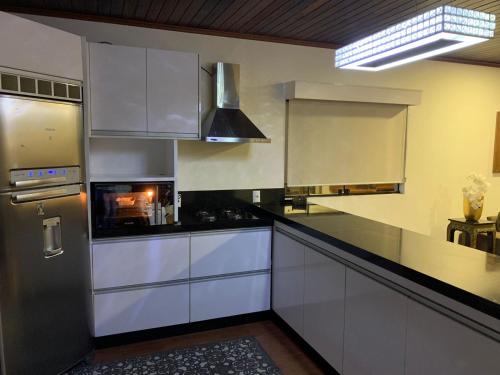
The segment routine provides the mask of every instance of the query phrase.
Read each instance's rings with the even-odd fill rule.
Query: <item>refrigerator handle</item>
[[[45,258],[50,258],[59,255],[61,255],[64,251],[62,247],[61,234],[61,217],[51,217],[53,218],[44,219],[42,223],[43,223],[43,230],[44,246],[43,251]]]
[[[54,177],[52,178],[38,179],[17,181],[13,182],[13,185],[17,187],[34,187],[46,185],[51,184],[58,184],[56,183],[62,184],[66,182],[68,178],[64,177]]]
[[[22,203],[27,202],[47,199],[52,198],[62,197],[70,195],[75,195],[80,194],[80,185],[69,185],[69,186],[54,188],[35,190],[30,191],[26,192],[16,192],[11,195],[13,203]]]

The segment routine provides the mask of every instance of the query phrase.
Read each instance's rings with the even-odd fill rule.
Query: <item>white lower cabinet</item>
[[[409,300],[408,309],[408,323],[406,353],[406,375],[418,375],[422,374],[437,375],[443,374],[464,375],[468,374],[495,375],[500,374],[500,344],[489,338],[419,303]]]
[[[192,282],[190,286],[191,308],[190,321],[192,322],[249,313],[269,310],[270,306],[270,287],[271,277],[268,272],[267,274],[257,274],[253,275]]]
[[[344,375],[463,375],[467,374],[490,375],[500,375],[500,346],[499,342],[453,319],[417,302],[387,285],[376,280],[379,276],[368,273],[362,273],[328,256],[324,250],[282,229],[280,224],[274,231],[273,253],[272,308],[284,320],[336,370]]]
[[[125,290],[94,295],[94,314],[95,336],[102,336],[185,323],[189,322],[189,284],[182,284],[131,290]]]
[[[305,251],[304,300],[304,339],[333,367],[339,371],[342,369],[344,322],[344,303],[346,266],[306,246]]]
[[[372,279],[347,267],[346,277],[344,353],[343,370],[343,375],[362,375],[366,374],[381,375],[399,375],[404,374],[407,313],[407,297]]]
[[[96,241],[92,247],[95,336],[103,336],[159,327],[270,310],[271,280],[270,270],[271,232],[269,227],[256,229],[223,231],[145,238],[123,241]]]
[[[94,243],[92,247],[93,275],[93,289],[99,289],[161,282],[173,280],[185,279],[189,278],[189,236],[179,236],[168,238],[152,238],[140,240]]]
[[[191,265],[190,267],[191,277],[201,277],[259,270],[270,269],[271,265],[271,231],[268,227],[264,229],[236,230],[220,232],[215,232],[193,233],[191,237]]]
[[[303,337],[303,320],[304,312],[303,308],[304,296],[304,276],[305,246],[301,243],[275,230],[273,239],[272,288],[272,306],[274,311],[292,328]]]

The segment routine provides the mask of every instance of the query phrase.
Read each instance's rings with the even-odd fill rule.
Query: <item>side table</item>
[[[450,218],[447,230],[447,241],[454,242],[455,234],[456,230],[463,232],[465,237],[465,245],[473,248],[477,248],[477,237],[479,233],[486,233],[488,238],[490,252],[495,253],[496,241],[496,221],[486,220],[481,220],[474,222],[466,221],[465,218]]]

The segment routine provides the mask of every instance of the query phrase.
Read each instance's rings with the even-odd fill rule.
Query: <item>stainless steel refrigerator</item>
[[[0,322],[1,374],[38,374],[58,374],[75,364],[89,352],[91,345],[89,322],[90,276],[86,206],[86,196],[83,171],[83,131],[81,103],[75,102],[0,94]]]

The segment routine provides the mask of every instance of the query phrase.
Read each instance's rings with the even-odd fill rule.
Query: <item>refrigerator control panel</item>
[[[80,182],[80,167],[58,167],[54,168],[42,168],[30,169],[10,170],[10,184],[17,187],[28,187],[52,185],[73,184]]]

